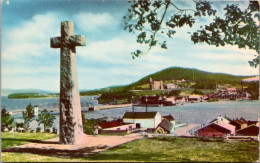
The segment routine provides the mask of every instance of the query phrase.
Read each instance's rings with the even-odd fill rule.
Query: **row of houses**
[[[155,95],[153,96],[143,96],[140,100],[140,104],[143,105],[147,105],[152,106],[150,105],[157,106],[166,106],[181,105],[185,104],[187,102],[200,102],[204,101],[204,97],[199,95],[191,95],[186,98],[184,97],[178,97],[170,96],[172,97],[160,96]]]
[[[252,96],[248,93],[243,91],[238,90],[235,88],[228,88],[224,89],[217,89],[217,91],[208,95],[209,98],[216,98],[222,100],[228,100],[245,99],[250,99],[251,97]]]
[[[154,95],[156,96],[144,96],[140,99],[140,103],[141,105],[158,106],[172,106],[178,104],[179,104],[183,105],[186,101],[187,100],[183,97],[173,97],[175,96],[168,97],[164,96],[160,96]]]
[[[196,135],[200,137],[216,137],[235,136],[258,136],[259,134],[259,123],[260,122],[256,121],[245,120],[242,116],[239,120],[238,118],[231,120],[231,119],[227,117],[223,117],[220,115],[209,123],[208,125],[204,126],[197,130]]]
[[[160,134],[174,134],[175,119],[174,119],[172,115],[160,116],[162,115],[158,112],[125,112],[125,113],[122,119],[120,119],[109,121],[103,121],[98,123],[98,132],[96,132],[100,134],[105,133],[129,133],[135,130],[139,130]]]
[[[140,100],[140,105],[159,106],[170,106],[182,104],[181,105],[185,104],[185,102],[191,102],[193,103],[206,101],[212,99],[227,100],[246,99],[250,99],[251,97],[251,95],[250,94],[246,92],[238,91],[234,88],[228,88],[224,91],[220,91],[216,92],[206,95],[200,95],[192,94],[187,97],[176,97],[172,96],[170,97],[154,95],[152,96],[143,96]]]

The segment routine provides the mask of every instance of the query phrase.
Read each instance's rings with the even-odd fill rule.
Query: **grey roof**
[[[219,119],[216,118],[211,121],[208,123],[213,123],[215,121]]]
[[[173,126],[171,122],[169,120],[165,119],[158,125],[159,128],[159,126],[163,128],[169,132],[171,131],[169,130],[171,130]]]
[[[169,121],[173,121],[174,119],[170,113],[169,115],[163,116],[163,118],[169,120]]]

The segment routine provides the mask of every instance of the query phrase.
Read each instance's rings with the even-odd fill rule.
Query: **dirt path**
[[[183,127],[177,128],[176,127],[175,132],[176,136],[191,136],[191,132],[188,132],[192,130],[192,129],[196,129],[200,127],[202,125],[198,124],[190,124],[188,125]]]
[[[89,135],[85,135],[84,139],[80,145],[62,145],[58,143],[59,139],[58,137],[43,141],[40,141],[36,143],[31,143],[13,147],[6,150],[6,152],[32,153],[34,154],[49,155],[63,156],[80,157],[85,156],[90,154],[94,154],[125,143],[135,140],[143,138],[143,135],[135,133],[123,136],[117,136],[95,135],[96,136]]]

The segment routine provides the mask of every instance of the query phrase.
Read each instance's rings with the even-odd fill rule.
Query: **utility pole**
[[[146,104],[146,111],[147,113],[147,109],[148,97],[145,98]]]
[[[134,97],[132,95],[132,102],[131,100],[132,104],[132,109],[134,113]]]

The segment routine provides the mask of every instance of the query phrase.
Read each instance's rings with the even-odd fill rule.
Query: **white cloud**
[[[2,55],[4,60],[18,61],[25,60],[30,60],[30,57],[35,56],[41,56],[46,55],[47,52],[50,52],[50,37],[52,37],[59,33],[59,28],[57,28],[60,23],[59,22],[56,14],[52,13],[49,13],[44,15],[35,15],[31,20],[24,23],[17,27],[10,29],[7,33],[3,35],[3,51]]]
[[[131,43],[133,44],[127,42],[121,38],[112,38],[111,40],[107,41],[100,41],[91,43],[85,47],[78,48],[78,55],[83,59],[87,61],[90,60],[102,63],[123,63],[127,64],[127,63],[131,62],[131,51],[135,50],[135,44]]]
[[[119,24],[117,20],[109,14],[107,13],[96,14],[83,12],[74,16],[75,22],[79,28],[83,31],[88,32],[99,32],[106,31],[106,28],[114,28]]]
[[[247,62],[253,58],[254,51],[245,50],[230,46],[216,48],[217,47],[200,44],[194,45],[190,40],[187,34],[187,31],[183,30],[176,34],[176,37],[168,42],[168,50],[163,50],[158,47],[152,49],[149,53],[134,60],[131,57],[131,53],[137,49],[141,49],[145,51],[144,47],[137,44],[135,35],[129,34],[116,34],[108,40],[104,40],[92,41],[84,47],[77,47],[77,61],[79,89],[88,89],[99,88],[114,85],[128,84],[141,78],[147,75],[168,67],[175,66],[194,68],[212,72],[218,72],[229,73],[239,75],[251,75],[259,73],[257,69],[250,68]],[[35,88],[59,91],[59,54],[59,49],[54,49],[50,48],[50,37],[60,36],[60,21],[67,20],[66,15],[61,16],[57,13],[48,13],[41,15],[37,15],[22,24],[18,27],[10,28],[9,31],[3,34],[2,73],[2,88]],[[82,31],[83,36],[88,32],[97,33],[106,35],[106,28],[117,28],[119,24],[111,15],[107,13],[96,14],[83,12],[73,16],[74,22]]]

